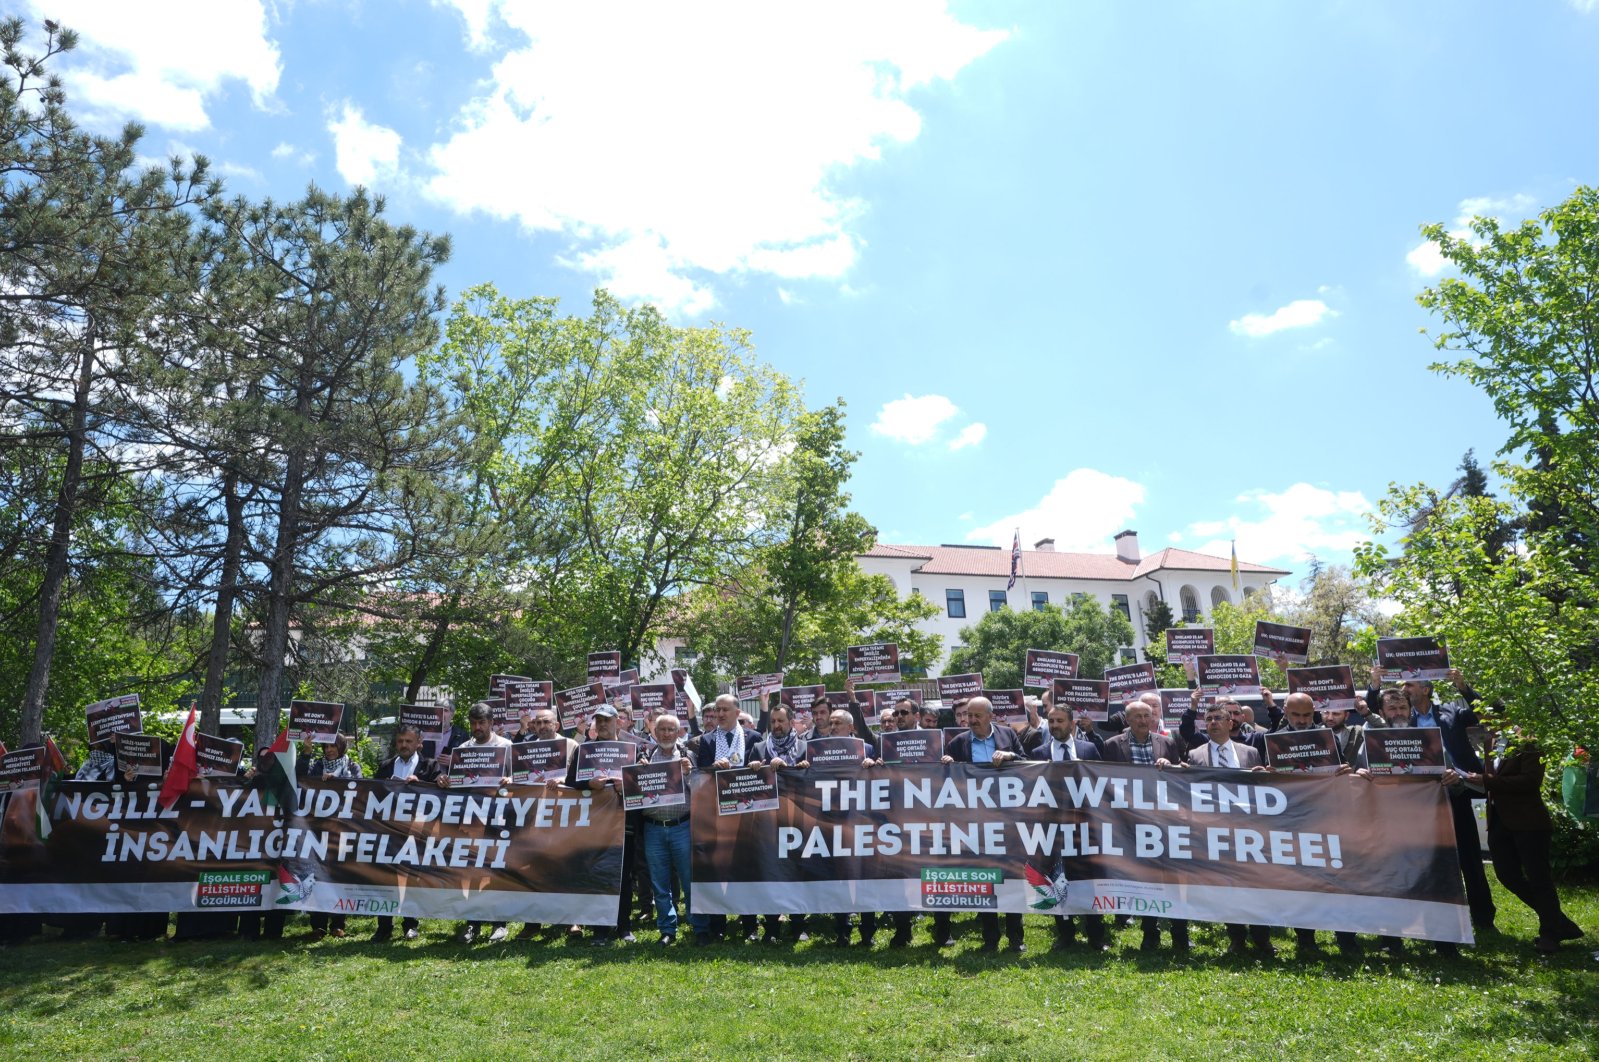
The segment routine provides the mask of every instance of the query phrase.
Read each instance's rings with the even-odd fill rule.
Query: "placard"
[[[119,732],[114,737],[117,775],[122,778],[131,769],[137,777],[158,777],[163,773],[161,744],[159,735],[127,732]]]
[[[1025,653],[1024,676],[1023,681],[1024,687],[1051,689],[1056,678],[1076,678],[1080,659],[1077,654],[1060,651],[1029,649]]]
[[[860,739],[851,737],[828,737],[811,739],[806,742],[806,758],[812,768],[847,767],[859,768],[865,757],[865,744]]]
[[[783,685],[784,672],[769,673],[736,677],[735,693],[739,700],[758,698],[764,703],[771,693],[780,691]]]
[[[238,775],[244,749],[243,741],[224,738],[196,731],[195,737],[198,777],[234,777]]]
[[[0,758],[0,792],[40,787],[48,772],[48,749],[44,746],[33,746],[5,752]]]
[[[894,643],[875,643],[847,647],[847,674],[858,682],[875,683],[900,681],[901,677],[898,645]]]
[[[519,679],[508,683],[504,686],[502,695],[506,702],[508,710],[516,715],[519,720],[536,712],[552,708],[554,695],[553,682],[527,679]]]
[[[621,778],[621,768],[635,762],[639,746],[630,741],[593,741],[580,743],[578,747],[574,779],[579,782],[610,778]]]
[[[679,758],[649,763],[626,765],[621,771],[624,810],[680,806],[687,807],[687,793],[685,771],[686,759]]]
[[[345,712],[345,705],[341,703],[293,700],[290,705],[287,740],[298,742],[305,741],[319,745],[329,745],[337,742]]]
[[[512,683],[530,682],[534,680],[526,676],[500,674],[490,675],[487,697],[491,699],[505,696],[505,689]]]
[[[1125,704],[1145,692],[1158,692],[1159,688],[1153,665],[1146,662],[1105,669],[1104,676],[1107,684],[1109,701]]]
[[[1354,710],[1357,694],[1352,671],[1348,665],[1326,665],[1317,667],[1291,668],[1286,670],[1288,694],[1303,693],[1311,697],[1315,710]]]
[[[509,738],[522,730],[519,714],[509,704],[504,696],[487,698],[483,702],[490,708],[493,732]]]
[[[981,694],[983,687],[983,679],[981,673],[967,673],[963,674],[941,676],[936,680],[940,698],[946,707],[952,705],[955,701],[966,700]]]
[[[1165,630],[1168,663],[1184,664],[1196,661],[1199,656],[1214,655],[1214,628],[1185,627]]]
[[[555,699],[562,729],[586,732],[596,709],[607,701],[602,682],[594,681],[585,685],[556,692]]]
[[[916,765],[939,764],[944,753],[945,733],[938,729],[917,729],[884,733],[880,739],[882,759],[885,763],[899,765]]]
[[[716,771],[714,776],[718,809],[718,815],[723,816],[776,810],[779,805],[774,767],[767,766],[760,768],[735,768]]]
[[[109,740],[117,733],[142,731],[138,693],[131,693],[89,704],[85,709],[88,744],[92,745]]]
[[[1304,730],[1282,730],[1264,734],[1267,764],[1270,770],[1281,773],[1336,773],[1341,765],[1335,737],[1329,728],[1321,727]]]
[[[898,688],[876,691],[877,703],[883,707],[896,707],[901,701],[910,700],[919,712],[923,706],[923,696],[921,690],[915,687],[908,688]]]
[[[875,714],[881,709],[878,691],[866,689],[856,689],[853,699],[869,722],[875,721]],[[849,710],[852,698],[847,691],[826,691],[825,698],[831,710]]]
[[[696,711],[700,707],[701,701],[696,690],[691,690],[692,683],[687,668],[672,668],[670,675],[679,695],[679,702],[690,712]]]
[[[587,675],[590,682],[598,681],[604,684],[619,682],[622,670],[620,651],[600,651],[587,654]]]
[[[1021,689],[985,690],[980,694],[989,700],[992,706],[994,724],[1008,726],[1025,725],[1029,722],[1025,700],[1025,692]]]
[[[1194,703],[1195,691],[1187,689],[1168,689],[1164,688],[1159,691],[1161,699],[1161,716],[1164,721],[1176,721]]]
[[[1450,667],[1446,644],[1433,637],[1416,636],[1401,638],[1378,638],[1377,643],[1377,665],[1382,669],[1384,681],[1442,681],[1448,679]]]
[[[451,787],[472,788],[490,788],[500,786],[504,778],[511,776],[511,745],[462,745],[452,751],[449,769],[449,779]]]
[[[1441,731],[1433,727],[1368,727],[1364,729],[1367,769],[1372,776],[1401,775],[1440,775],[1447,769]]]
[[[1282,657],[1291,663],[1305,664],[1308,660],[1312,630],[1306,627],[1257,621],[1252,652],[1257,656],[1275,660]]]
[[[1224,695],[1250,697],[1259,695],[1261,690],[1257,658],[1252,655],[1211,655],[1198,657],[1196,663],[1199,687],[1213,697]]]
[[[515,784],[538,784],[564,781],[568,767],[568,742],[563,738],[525,741],[512,744],[512,777]]]
[[[814,718],[815,702],[820,699],[825,706],[827,702],[827,692],[825,686],[819,684],[803,686],[782,686],[779,691],[779,703],[789,709],[793,729],[797,732],[802,733],[812,728]]]
[[[448,741],[449,726],[444,722],[449,709],[441,705],[419,705],[401,704],[397,711],[397,726],[414,726],[420,733],[422,740],[421,754],[428,758],[435,758],[442,754]]]
[[[686,722],[688,714],[686,705],[679,707],[677,703],[677,693],[676,686],[670,683],[635,685],[630,688],[630,706],[635,714],[635,722],[642,722],[652,714],[672,713],[682,722]]]
[[[1108,717],[1108,683],[1104,680],[1076,679],[1054,679],[1052,695],[1053,705],[1071,708],[1075,714],[1097,722],[1104,722]]]

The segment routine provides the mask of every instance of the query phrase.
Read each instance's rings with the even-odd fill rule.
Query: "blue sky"
[[[76,111],[94,124],[146,123],[146,153],[204,152],[240,195],[293,199],[311,182],[339,191],[362,183],[387,197],[393,218],[454,236],[455,257],[440,278],[452,292],[489,280],[511,295],[555,295],[580,314],[594,286],[662,306],[679,323],[721,321],[752,329],[760,356],[805,382],[811,403],[848,400],[856,505],[889,541],[998,543],[1053,535],[1062,549],[1109,550],[1112,533],[1133,526],[1147,551],[1171,544],[1223,553],[1235,537],[1241,558],[1302,570],[1305,553],[1343,561],[1389,481],[1447,483],[1467,447],[1489,456],[1505,435],[1480,394],[1426,371],[1434,356],[1414,296],[1439,270],[1416,228],[1481,212],[1519,221],[1594,180],[1599,151],[1599,4],[1594,0],[1370,3],[873,3],[545,4],[517,0],[209,1],[205,4],[31,3],[31,18],[52,17],[82,33],[81,49],[58,62]]]

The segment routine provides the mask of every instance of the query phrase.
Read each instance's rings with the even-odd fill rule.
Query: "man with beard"
[[[374,774],[374,780],[389,780],[406,785],[422,784],[426,785],[435,784],[440,771],[435,760],[421,755],[422,737],[419,728],[403,723],[396,729],[394,739],[394,754],[381,764]],[[377,917],[377,928],[372,938],[373,942],[386,942],[393,937],[394,917],[387,915]],[[402,919],[403,940],[415,940],[419,934],[419,919],[407,916]]]

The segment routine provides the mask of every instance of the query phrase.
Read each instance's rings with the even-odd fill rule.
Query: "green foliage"
[[[994,689],[1021,688],[1026,649],[1037,649],[1072,652],[1079,656],[1079,677],[1101,678],[1106,668],[1119,664],[1119,648],[1132,644],[1134,637],[1130,621],[1118,610],[1105,608],[1097,599],[1086,596],[1075,601],[1067,608],[1050,605],[1037,609],[1018,611],[1007,608],[984,613],[976,624],[961,629],[962,647],[953,651],[943,670],[949,673],[981,672],[988,687]]]
[[[1445,637],[1453,661],[1508,721],[1525,728],[1556,754],[1599,738],[1599,595],[1594,552],[1599,533],[1599,492],[1595,491],[1599,432],[1595,337],[1599,330],[1599,191],[1580,186],[1565,201],[1520,225],[1506,229],[1493,219],[1476,219],[1469,237],[1455,237],[1436,224],[1423,229],[1457,273],[1422,293],[1418,300],[1444,320],[1434,345],[1462,357],[1433,365],[1435,371],[1465,379],[1485,392],[1510,431],[1494,469],[1509,488],[1509,499],[1494,499],[1469,453],[1454,488],[1443,494],[1424,485],[1392,487],[1373,522],[1377,533],[1398,536],[1393,548],[1374,542],[1357,553],[1360,572],[1403,605],[1399,629]]]

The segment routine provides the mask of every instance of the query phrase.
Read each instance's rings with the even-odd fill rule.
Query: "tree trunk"
[[[232,467],[224,474],[223,489],[226,518],[226,535],[214,611],[213,630],[200,706],[199,730],[214,735],[219,734],[223,682],[230,649],[231,622],[245,535],[243,514],[244,502],[239,493],[238,473]]]
[[[460,598],[460,591],[454,591],[441,610],[438,618],[430,632],[422,653],[411,670],[403,703],[414,704],[441,649]]]
[[[68,569],[72,525],[76,514],[86,439],[87,416],[95,363],[93,322],[88,328],[71,409],[67,459],[57,500],[41,592],[34,656],[20,712],[20,743],[24,748],[42,743],[42,723],[58,626],[60,607]]]
[[[277,737],[280,721],[280,704],[289,637],[288,629],[292,611],[300,504],[302,495],[305,456],[301,450],[290,452],[285,470],[272,557],[262,647],[263,657],[255,724],[256,744],[269,744]]]

